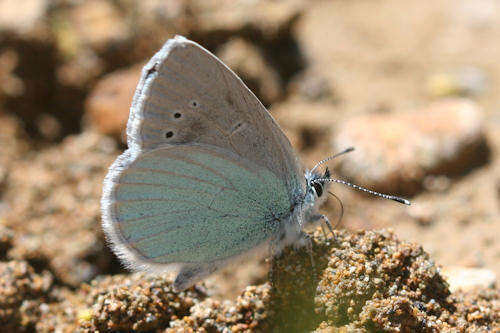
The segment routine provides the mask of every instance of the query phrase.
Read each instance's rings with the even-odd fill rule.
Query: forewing
[[[289,187],[291,196],[300,196],[295,191],[302,189],[303,178],[297,158],[287,138],[263,105],[235,74],[216,57],[198,44],[182,37],[178,36],[169,40],[145,67],[134,98],[127,129],[129,146],[133,155],[163,146],[198,143],[212,145],[229,150],[239,156],[271,171]]]
[[[183,145],[155,149],[141,155],[124,169],[118,160],[112,168],[107,180],[103,200],[104,229],[115,250],[128,266],[135,269],[158,270],[168,269],[172,264],[202,264],[222,262],[237,256],[264,243],[277,233],[279,220],[289,214],[290,204],[286,185],[274,173],[263,167],[220,148],[203,145]]]

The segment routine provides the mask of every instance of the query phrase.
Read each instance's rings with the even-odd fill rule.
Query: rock
[[[89,95],[85,103],[85,116],[92,127],[102,134],[122,138],[122,142],[126,142],[125,133],[130,107],[134,93],[140,77],[143,64],[139,64],[127,69],[116,71],[106,76],[99,81]]]
[[[51,300],[49,294],[53,284],[53,277],[47,272],[40,274],[36,274],[31,266],[27,263],[23,261],[10,261],[8,262],[0,262],[0,323],[3,331],[17,331],[28,329],[34,325],[40,315],[40,307],[43,302],[47,302]]]
[[[48,111],[42,107],[50,103],[57,90],[54,74],[54,69],[57,57],[50,29],[49,20],[50,3],[46,0],[31,0],[23,1],[1,0],[0,5],[0,106],[5,106],[6,111],[17,115],[22,121],[28,134],[40,137],[39,123],[40,119]],[[66,114],[71,113],[66,108]]]
[[[20,119],[27,134],[40,138],[41,134],[39,123],[44,114],[58,114],[58,121],[70,118],[72,123],[67,129],[75,125],[75,120],[72,116],[73,106],[64,109],[63,100],[59,100],[59,104],[48,110],[47,106],[51,104],[61,87],[57,85],[54,70],[57,61],[57,57],[53,43],[46,40],[40,40],[34,37],[9,35],[4,36],[0,35],[0,106],[4,111],[15,115]],[[65,98],[70,98],[71,94],[67,90]],[[59,113],[61,106],[64,110],[64,114]]]
[[[338,104],[340,101],[340,97],[336,95],[331,82],[327,79],[323,73],[310,69],[312,70],[306,70],[300,73],[293,78],[288,87],[288,90],[291,95],[297,95],[310,102],[325,101],[329,102],[333,104]]]
[[[270,319],[274,326],[279,328],[284,332],[305,332],[310,331],[319,324],[320,318],[315,311],[315,298],[321,273],[327,265],[330,247],[335,246],[335,239],[339,236],[336,232],[333,239],[327,240],[316,231],[313,238],[310,251],[305,245],[296,249],[292,246],[287,248],[279,255],[274,257],[271,263],[269,278],[271,286],[271,294],[270,307],[272,315]]]
[[[175,0],[166,2],[156,0],[140,1],[136,2],[128,1],[91,0],[82,2],[74,1],[62,6],[57,6],[51,21],[58,51],[64,60],[57,69],[57,77],[62,84],[88,90],[96,79],[115,70],[125,68],[151,57],[167,39],[175,34],[185,35],[189,32],[186,28],[186,2]]]
[[[453,294],[450,298],[456,308],[455,312],[450,314],[447,320],[452,323],[457,331],[472,332],[490,331],[495,332],[500,330],[500,289],[496,288],[490,288],[486,289],[478,288],[468,292],[458,292]]]
[[[81,329],[86,329],[92,331],[115,331],[119,330],[140,332],[167,326],[170,321],[178,318],[182,318],[187,311],[205,297],[201,289],[192,288],[178,294],[172,291],[172,279],[165,276],[150,276],[143,274],[135,274],[130,276],[115,276],[93,281],[91,285],[82,287],[88,294],[85,303],[90,307],[88,317],[82,316],[80,321]]]
[[[260,34],[264,35],[266,39],[274,39],[281,33],[289,29],[299,16],[304,4],[300,1],[271,2],[260,0],[257,1],[249,0],[240,1],[236,3],[230,0],[219,1],[221,2],[192,1],[189,6],[190,10],[197,19],[197,33],[207,34],[212,33],[219,33],[223,32],[235,34],[241,33],[250,30],[256,31]]]
[[[5,212],[8,208],[8,205],[4,201],[3,195],[7,188],[10,170],[15,164],[28,150],[28,146],[26,143],[26,136],[18,120],[13,117],[8,115],[4,115],[0,113],[0,146],[2,147],[0,150],[0,225]]]
[[[391,231],[364,231],[353,234],[342,231],[336,231],[326,239],[320,230],[316,230],[312,235],[312,254],[304,248],[297,250],[286,248],[281,255],[274,258],[271,271],[270,322],[283,331],[303,332],[307,331],[322,332],[411,331],[480,330],[495,326],[500,313],[496,310],[500,297],[498,289],[489,288],[476,290],[475,295],[459,292],[452,294],[439,268],[419,245],[400,241]],[[470,302],[475,297],[480,300],[480,306]]]
[[[132,53],[127,50],[132,48],[134,37],[132,25],[128,21],[127,15],[112,1],[91,0],[91,1],[78,2],[56,7],[50,21],[56,49],[61,59],[54,70],[59,84],[80,89],[88,89],[95,79],[106,72],[126,64]]]
[[[413,331],[425,330],[430,326],[437,330],[441,327],[437,321],[441,311],[449,311],[452,307],[447,298],[450,294],[447,284],[441,276],[438,269],[421,247],[416,245],[399,241],[391,233],[383,232],[363,232],[343,238],[342,243],[337,243],[330,252],[328,265],[322,274],[315,296],[316,311],[327,318],[328,323],[341,327],[347,322],[358,328],[381,330],[399,330],[403,329]],[[433,308],[437,318],[432,318],[425,313]]]
[[[0,149],[0,167],[6,168],[6,169],[23,156],[25,155],[28,149],[28,145],[26,142],[26,134],[22,129],[20,122],[14,116],[5,115],[0,113],[0,145],[3,149]]]
[[[53,302],[47,303],[42,303],[40,306],[40,313],[35,325],[34,331],[39,332],[75,332],[79,323],[79,322],[88,320],[88,313],[89,306],[84,303],[85,295],[77,293],[64,288],[58,288],[53,291],[54,298]]]
[[[426,176],[443,175],[450,177],[462,175],[468,171],[483,164],[488,161],[489,149],[486,144],[483,129],[482,110],[471,101],[459,99],[451,99],[434,103],[424,109],[415,112],[372,114],[355,117],[340,124],[332,140],[335,152],[350,147],[355,147],[356,151],[343,160],[339,168],[341,174],[351,179],[359,185],[376,189],[383,192],[394,192],[409,195],[414,194],[421,189]]]
[[[159,49],[166,39],[166,36],[172,36],[176,34],[188,36],[192,30],[198,30],[196,23],[197,17],[193,17],[190,13],[190,3],[193,1],[175,0],[170,1],[156,0],[148,0],[146,1],[126,1],[126,5],[120,6],[120,10],[127,13],[127,23],[134,28],[134,30],[139,32],[136,41],[136,46],[139,46],[143,52],[149,50],[153,52]]]
[[[478,68],[472,67],[462,67],[464,68],[459,68],[453,71],[443,72],[437,72],[428,76],[426,86],[428,95],[435,98],[450,96],[476,96],[480,95],[486,91],[488,86],[488,79],[485,73]]]
[[[281,97],[283,93],[283,87],[278,73],[267,63],[259,49],[253,45],[240,38],[231,40],[222,46],[217,53],[217,56],[243,80],[253,93],[255,93],[264,105],[270,105]]]
[[[255,1],[247,0],[236,2],[226,0],[217,2],[193,0],[187,7],[187,12],[192,14],[189,20],[191,29],[188,35],[194,40],[200,43],[209,50],[217,50],[219,46],[237,36],[257,46],[271,69],[279,74],[279,81],[286,85],[291,78],[306,66],[294,33],[295,24],[300,16],[305,5],[301,0],[282,1],[272,2],[259,0]],[[267,95],[261,94],[264,99]]]
[[[307,163],[314,163],[326,157],[332,153],[329,141],[339,117],[338,111],[336,107],[329,103],[320,102],[312,103],[302,98],[289,98],[286,102],[276,104],[271,107],[270,111],[291,142],[294,149],[301,153],[302,156]],[[313,165],[306,164],[307,168]]]
[[[165,330],[169,332],[219,331],[240,332],[264,328],[268,313],[269,285],[247,287],[235,301],[220,301],[207,297],[205,287],[199,285],[180,293],[174,293],[171,286],[172,280],[170,275],[150,275],[142,273],[127,275],[119,275],[97,279],[87,285],[83,285],[73,293],[63,289],[56,292],[60,301],[48,304],[36,327],[39,331],[56,330],[91,332],[98,330],[105,331],[138,331]]]
[[[16,97],[21,95],[25,92],[25,87],[23,82],[14,72],[17,66],[19,60],[16,52],[10,48],[6,50],[0,51],[0,102],[5,98],[12,97]]]
[[[496,277],[493,271],[486,269],[478,268],[456,267],[447,267],[442,270],[442,274],[450,285],[450,290],[454,292],[458,290],[469,291],[476,288],[489,288],[493,287],[496,283]]]
[[[0,224],[0,255],[0,260],[5,260],[7,257],[7,252],[12,248],[13,244],[14,232],[10,229],[5,227]],[[0,218],[0,223],[3,221]]]
[[[67,35],[78,39],[72,42],[76,44],[80,43],[88,46],[93,49],[98,51],[104,48],[108,48],[115,44],[130,38],[130,28],[126,23],[118,8],[109,1],[91,0],[79,3],[79,5],[68,7],[68,12],[64,13],[68,24],[67,29],[73,29],[73,31]],[[72,54],[76,50],[69,49],[65,51]],[[67,42],[64,45],[70,46],[71,44]]]
[[[26,0],[22,1],[10,0],[2,0],[0,3],[0,35],[8,33],[13,33],[17,35],[25,35],[35,33],[38,28],[44,26],[44,20],[46,17],[49,1],[45,0]]]
[[[190,331],[220,331],[237,332],[260,331],[266,331],[269,327],[266,322],[269,314],[268,310],[270,295],[268,283],[260,286],[249,286],[245,290],[235,301],[227,301],[221,302],[208,298],[194,305],[190,310],[190,315],[171,322],[170,327],[165,330],[169,333]]]

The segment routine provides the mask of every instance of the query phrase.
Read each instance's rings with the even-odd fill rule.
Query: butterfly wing
[[[107,177],[103,202],[104,229],[115,251],[130,268],[159,271],[182,267],[175,284],[177,289],[182,290],[211,272],[220,264],[262,244],[275,235],[279,227],[278,222],[291,211],[287,187],[281,179],[268,169],[218,147],[199,144],[157,148],[144,153],[128,164],[129,158],[118,158]]]
[[[236,75],[216,57],[199,45],[182,37],[169,40],[145,67],[134,97],[127,126],[128,148],[113,164],[104,182],[103,196],[101,201],[104,229],[115,251],[130,268],[163,271],[173,268],[181,268],[174,285],[178,289],[183,289],[211,272],[230,259],[258,246],[277,234],[278,222],[290,213],[290,209],[303,195],[304,181],[297,158],[287,138],[264,107]]]
[[[304,186],[303,174],[296,156],[287,138],[272,117],[258,99],[232,71],[215,56],[196,43],[179,36],[169,40],[145,67],[135,95],[127,128],[128,142],[132,155],[161,146],[198,143],[211,145],[225,149],[271,171],[285,183],[290,190],[290,200],[295,202]]]

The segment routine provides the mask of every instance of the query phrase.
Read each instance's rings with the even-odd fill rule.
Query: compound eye
[[[313,186],[318,197],[322,197],[321,196],[323,193],[323,188],[321,184],[317,183],[313,183],[312,186]]]

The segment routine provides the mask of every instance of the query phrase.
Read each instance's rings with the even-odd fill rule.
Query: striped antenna
[[[343,151],[336,154],[320,161],[310,170],[311,173],[321,165],[341,155],[354,151],[354,147],[349,147]]]
[[[377,196],[404,204],[409,205],[411,204],[409,200],[399,197],[393,195],[389,195],[370,190],[365,188],[342,180],[336,179],[324,178],[320,178],[322,179],[316,179],[312,181],[312,183],[331,182],[339,183],[364,192]]]

